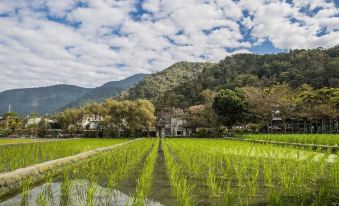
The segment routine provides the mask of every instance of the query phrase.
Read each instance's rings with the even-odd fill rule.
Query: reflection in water
[[[25,195],[20,194],[10,199],[0,203],[0,206],[21,205],[51,205],[49,206],[58,205],[72,205],[76,206],[89,205],[104,205],[125,206],[132,205],[134,198],[115,189],[104,188],[99,185],[95,184],[90,185],[88,180],[77,180],[71,182],[68,196],[63,195],[62,188],[62,183],[47,183],[43,185],[35,187],[31,190]],[[149,199],[145,199],[145,205],[154,206],[163,206],[160,203]],[[91,190],[95,191],[92,193]],[[89,195],[91,193],[94,195]]]

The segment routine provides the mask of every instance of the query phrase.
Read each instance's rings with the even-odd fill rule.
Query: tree
[[[22,126],[22,123],[20,119],[18,118],[11,118],[10,120],[9,118],[8,125],[8,129],[12,132],[10,133],[15,133],[16,130]]]
[[[200,95],[202,99],[202,103],[206,105],[212,105],[213,102],[216,95],[216,92],[209,89],[205,89],[207,90],[203,90],[200,94]]]
[[[71,133],[73,133],[82,129],[82,127],[81,123],[84,117],[84,110],[80,108],[80,109],[73,108],[71,109],[67,109],[61,113],[57,115],[57,119],[61,125],[62,125],[63,129],[67,130]]]
[[[290,87],[286,84],[280,84],[267,87],[248,87],[240,88],[244,95],[244,98],[248,104],[248,110],[254,118],[258,120],[267,127],[267,131],[269,131],[269,124],[271,124],[273,116],[277,113],[284,116],[290,116],[295,107],[293,92]]]
[[[113,99],[108,99],[103,105],[103,106],[105,110],[105,115],[104,119],[108,128],[109,131],[113,130],[117,132],[120,137],[120,131],[123,130],[125,131],[128,130],[128,126],[126,120],[128,117],[129,110],[131,101],[126,100],[122,101],[115,100]]]
[[[228,89],[222,89],[224,90],[220,90],[216,97],[214,99],[213,108],[216,113],[220,118],[223,123],[227,126],[229,130],[231,130],[233,125],[236,123],[244,120],[246,115],[247,106],[240,96],[240,94]]]
[[[210,127],[210,128],[219,126],[218,125],[218,117],[214,111],[211,105],[207,104],[205,105],[197,105],[189,107],[188,120],[188,121],[193,129],[195,129],[199,127]]]
[[[150,127],[154,125],[156,119],[154,115],[155,111],[155,109],[153,105],[150,101],[146,100],[142,100],[140,99],[133,102],[132,103],[130,110],[129,116],[127,120],[130,129],[135,131],[136,135],[139,136],[139,132],[143,130],[144,128],[148,133],[150,128]]]
[[[98,116],[103,114],[104,112],[104,110],[103,105],[95,102],[91,103],[90,103],[84,106],[83,111],[84,109],[84,114],[87,115],[91,115]]]
[[[133,130],[138,137],[140,132],[144,129],[148,131],[150,127],[154,125],[155,121],[155,117],[154,115],[155,109],[153,105],[150,101],[140,99],[133,101],[126,100],[122,101],[112,99],[108,99],[103,105],[105,109],[105,116],[104,118],[105,124],[108,130],[117,132],[120,137],[120,131],[122,130],[129,133]]]
[[[4,117],[6,121],[6,128],[8,131],[9,129],[11,133],[14,133],[16,130],[22,126],[22,123],[18,116],[18,113],[14,112],[8,112],[6,113],[5,113]]]
[[[37,136],[41,138],[42,138],[46,137],[48,128],[48,123],[46,118],[44,117],[42,117],[40,122],[38,124],[38,129]]]

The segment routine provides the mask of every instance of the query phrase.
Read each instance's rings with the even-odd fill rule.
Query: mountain
[[[69,85],[59,85],[44,87],[21,89],[17,89],[0,92],[0,115],[8,111],[8,105],[12,104],[12,110],[16,112],[20,115],[27,115],[33,112],[35,112],[41,115],[54,113],[70,107],[77,107],[92,101],[99,102],[111,97],[118,95],[122,92],[132,87],[147,76],[147,74],[137,74],[120,81],[113,81],[96,88],[85,88]]]
[[[11,104],[12,110],[16,112],[20,115],[27,115],[33,112],[41,114],[50,114],[55,112],[59,108],[63,106],[65,102],[69,102],[78,98],[87,93],[91,89],[68,85],[54,85],[56,86],[40,87],[36,88],[18,89],[4,91],[0,93],[0,115],[8,111],[8,105]]]
[[[215,64],[210,63],[188,62],[179,62],[165,69],[164,70],[153,74],[147,77],[143,80],[138,83],[134,87],[129,90],[129,98],[132,99],[141,98],[153,100],[157,98],[160,95],[167,91],[172,89],[181,84],[191,79],[205,68]]]
[[[321,48],[306,50],[307,49],[292,50],[287,53],[269,54],[264,55],[252,54],[237,54],[227,57],[216,64],[202,63],[193,63],[183,62],[175,64],[167,69],[152,75],[140,82],[135,87],[130,90],[130,98],[146,98],[151,99],[155,103],[156,107],[172,106],[179,107],[186,107],[203,103],[204,99],[203,94],[217,92],[223,88],[234,89],[238,87],[251,86],[268,86],[281,83],[288,83],[294,88],[301,86],[303,84],[308,84],[315,88],[328,87],[339,87],[339,46],[326,49]]]
[[[134,86],[140,81],[144,79],[146,77],[150,75],[146,74],[136,74],[120,81],[112,81],[105,84],[99,87],[92,89],[77,99],[76,99],[65,105],[61,109],[76,107],[78,107],[90,102],[94,101],[95,102],[101,102],[111,97],[119,95],[122,91],[125,91]]]

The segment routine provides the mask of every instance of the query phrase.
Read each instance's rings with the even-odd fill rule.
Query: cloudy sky
[[[73,84],[86,87],[94,87],[113,80],[118,80],[137,73],[150,73],[161,70],[178,61],[207,61],[216,62],[228,55],[245,52],[258,53],[273,53],[287,51],[288,49],[303,48],[329,47],[339,44],[339,0],[288,0],[284,1],[270,0],[159,0],[0,0],[0,91],[14,88],[44,86],[56,84]]]

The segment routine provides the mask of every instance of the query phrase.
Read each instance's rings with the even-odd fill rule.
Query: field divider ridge
[[[32,184],[35,184],[39,182],[47,172],[54,170],[55,171],[59,171],[68,165],[75,164],[87,159],[103,153],[136,141],[142,140],[143,138],[136,139],[117,144],[111,145],[112,146],[103,147],[80,153],[75,155],[53,160],[22,168],[9,172],[4,173],[0,173],[0,197],[10,193],[17,190],[21,188],[21,184],[25,179],[31,178]]]

